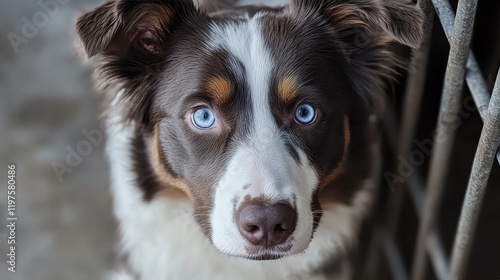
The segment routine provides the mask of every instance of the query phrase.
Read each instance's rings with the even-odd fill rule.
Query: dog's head
[[[128,119],[141,127],[141,145],[148,158],[151,172],[138,179],[143,188],[145,200],[149,200],[166,188],[179,188],[193,200],[195,219],[216,248],[226,254],[254,259],[272,259],[299,253],[307,248],[321,219],[321,198],[325,189],[338,187],[331,184],[350,154],[361,154],[363,143],[369,141],[363,131],[368,114],[380,101],[386,79],[394,76],[399,63],[391,48],[394,43],[415,47],[420,41],[423,16],[414,5],[397,1],[361,0],[294,0],[286,7],[259,11],[255,8],[207,15],[188,2],[180,0],[119,0],[106,3],[79,19],[77,27],[88,57],[97,56],[101,80],[106,84],[119,84],[123,91],[119,98],[124,106]],[[353,193],[353,189],[344,189],[346,193]],[[334,203],[347,203],[339,199]]]

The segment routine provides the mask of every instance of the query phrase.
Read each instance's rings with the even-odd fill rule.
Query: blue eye
[[[194,111],[194,112],[192,116],[192,121],[195,126],[200,129],[209,129],[213,127],[215,123],[215,117],[213,113],[210,109],[206,108],[201,108]]]
[[[306,125],[310,124],[314,121],[316,117],[316,113],[315,108],[308,104],[301,104],[296,110],[295,115],[295,119],[299,124]]]

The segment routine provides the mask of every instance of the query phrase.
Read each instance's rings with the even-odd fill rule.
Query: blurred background
[[[50,15],[37,0],[21,0],[17,1],[3,1],[0,5],[0,118],[1,136],[0,147],[2,163],[0,201],[0,280],[75,280],[102,279],[101,275],[112,266],[115,243],[114,236],[115,223],[111,211],[111,199],[108,188],[108,165],[103,154],[104,142],[92,146],[92,151],[69,171],[62,174],[61,182],[51,166],[55,162],[66,165],[66,157],[70,150],[77,150],[79,144],[88,139],[81,131],[99,129],[99,116],[100,112],[98,95],[93,92],[90,68],[81,63],[81,59],[77,57],[74,45],[75,36],[74,25],[77,15],[102,2],[98,0],[81,0],[41,1],[45,3],[56,3],[57,7],[50,6]],[[7,250],[6,203],[7,163],[17,163],[17,270],[15,274],[7,271],[6,255]],[[12,32],[25,38],[18,46],[14,47],[9,36]],[[35,28],[29,28],[26,21],[30,22]]]
[[[8,280],[63,280],[98,279],[113,266],[115,255],[115,223],[111,211],[111,199],[108,186],[108,165],[103,153],[104,141],[90,142],[85,132],[101,131],[99,97],[93,90],[90,67],[83,64],[76,54],[74,24],[76,16],[102,2],[98,0],[42,0],[43,3],[57,3],[48,10],[37,0],[2,1],[0,9],[0,149],[2,168],[0,174],[0,278]],[[482,125],[477,112],[472,112],[471,117],[465,118],[459,129],[439,224],[448,250],[451,246],[475,150]],[[500,174],[498,164],[495,163],[477,233],[467,279],[500,279]],[[484,75],[491,90],[500,61],[500,0],[480,0],[473,46]],[[418,140],[430,138],[435,127],[449,46],[436,19],[423,106],[417,136]],[[8,162],[17,164],[17,273],[7,273],[7,230],[5,226],[7,205],[6,188]],[[402,227],[398,241],[404,250],[406,264],[410,266],[418,220],[410,208],[404,209]],[[70,167],[67,163],[67,155],[83,147],[83,142],[91,143],[89,151]],[[401,106],[402,93],[396,93],[393,107],[397,112]],[[389,187],[383,183],[382,196],[391,195]],[[427,161],[418,168],[420,173],[427,174]],[[377,279],[390,279],[390,275],[386,272]],[[374,211],[376,217],[384,208],[379,205],[379,211]],[[62,170],[61,164],[69,168]],[[59,169],[59,177],[54,169]]]

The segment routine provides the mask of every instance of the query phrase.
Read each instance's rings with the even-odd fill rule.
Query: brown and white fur
[[[388,80],[393,79],[403,64],[394,51],[396,47],[415,47],[419,44],[423,15],[415,5],[401,0],[293,0],[289,3],[272,1],[275,7],[247,6],[210,1],[197,5],[183,0],[113,0],[84,15],[78,20],[77,28],[87,55],[93,58],[103,91],[110,97],[108,120],[107,152],[110,160],[115,214],[120,224],[121,252],[127,263],[127,271],[115,279],[167,280],[189,279],[349,279],[350,272],[345,260],[356,244],[360,224],[370,207],[378,174],[378,121]],[[274,239],[270,233],[257,241],[241,220],[254,218],[260,210],[262,224],[274,219],[286,221],[278,229],[287,232]],[[215,121],[210,127],[200,128],[195,119],[200,108],[204,110],[203,118]],[[303,124],[301,116],[314,113],[312,121]],[[277,204],[284,212],[273,212]]]

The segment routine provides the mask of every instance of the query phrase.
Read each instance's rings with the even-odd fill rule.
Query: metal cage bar
[[[418,233],[413,262],[411,280],[423,280],[426,274],[426,243],[430,233],[434,229],[439,211],[439,209],[449,165],[449,161],[452,150],[456,128],[457,128],[455,123],[459,117],[458,114],[461,107],[461,95],[463,88],[467,59],[469,55],[474,20],[477,4],[477,0],[459,0],[455,22],[455,29],[452,38],[449,58],[445,76],[445,80],[437,128],[436,140],[433,148],[434,153],[431,159],[430,171],[428,179],[423,211]]]
[[[487,110],[490,98],[490,94],[487,88],[486,82],[481,74],[477,61],[473,53],[470,52],[467,64],[468,71],[466,73],[466,80],[479,112],[482,119],[484,119],[484,111]],[[449,42],[451,43],[454,31],[455,14],[448,0],[432,0],[439,18],[445,34]]]
[[[467,69],[465,78],[470,91],[482,120],[484,121],[490,98],[490,93],[486,82],[481,72],[475,56],[471,50],[467,62]],[[450,44],[454,31],[455,14],[448,0],[432,0],[435,9],[446,36]],[[497,154],[497,160],[500,165],[500,150]]]
[[[500,144],[500,73],[499,71],[496,81],[492,97],[489,105],[487,114],[477,149],[467,190],[461,213],[452,253],[450,273],[450,279],[456,280],[463,279],[466,269],[466,264],[471,251],[472,243],[479,214],[491,169],[495,159],[495,155]]]

